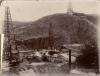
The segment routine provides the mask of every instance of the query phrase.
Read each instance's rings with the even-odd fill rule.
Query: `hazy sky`
[[[33,21],[38,19],[44,16],[57,13],[65,13],[67,12],[68,0],[11,0],[6,4],[8,4],[11,10],[12,18],[13,20],[22,21]],[[98,13],[97,12],[98,0],[71,0],[72,2],[72,6],[74,11],[85,13],[94,14]],[[4,9],[3,7],[5,7],[6,3],[4,2],[1,8]],[[1,11],[4,12],[4,10]]]

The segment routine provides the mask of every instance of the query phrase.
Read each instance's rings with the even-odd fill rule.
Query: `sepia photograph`
[[[100,31],[99,20],[100,15],[98,9],[99,11],[99,0],[0,0],[0,72],[1,76],[99,76],[100,74],[100,67],[99,63],[100,53],[100,39],[99,35]]]

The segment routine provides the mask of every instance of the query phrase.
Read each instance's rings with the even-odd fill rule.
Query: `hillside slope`
[[[97,20],[98,20],[96,16],[89,15],[80,13],[75,13],[72,15],[67,14],[63,13],[57,13],[59,14],[55,14],[47,16],[46,16],[36,21],[27,23],[25,24],[26,23],[21,23],[21,25],[19,24],[20,26],[16,28],[15,26],[15,31],[17,35],[17,38],[20,38],[18,39],[22,38],[23,40],[27,40],[35,38],[46,37],[48,37],[49,30],[49,26],[52,25],[53,27],[53,31],[55,39],[56,37],[55,43],[58,44],[63,44],[78,43],[90,43],[95,41],[96,40],[97,28],[96,30],[97,26]],[[18,25],[17,23],[16,27]],[[14,22],[13,24],[15,25]]]

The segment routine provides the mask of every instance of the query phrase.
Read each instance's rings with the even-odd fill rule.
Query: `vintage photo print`
[[[99,5],[100,1],[98,0],[0,0],[0,40],[0,72],[1,76],[98,76],[100,71],[99,70],[99,66],[100,45],[99,28],[100,30],[99,21],[99,15],[100,17],[99,10]]]

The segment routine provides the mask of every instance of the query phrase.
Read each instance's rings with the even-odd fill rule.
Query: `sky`
[[[8,3],[8,6],[10,7],[11,15],[12,13],[12,18],[13,20],[22,21],[33,21],[38,19],[44,16],[57,13],[65,13],[67,12],[68,2],[67,4],[68,0],[10,0],[7,2],[7,4],[5,2],[3,3],[2,8],[6,6],[4,5],[7,5]],[[87,1],[83,0],[71,0],[72,4],[72,7],[74,11],[79,12],[92,14],[96,14],[97,12],[97,7],[98,3],[97,0],[85,0]]]
[[[1,25],[2,25],[1,23],[4,21],[5,7],[6,6],[8,5],[10,8],[10,10],[13,22],[14,21],[34,21],[45,16],[57,13],[67,13],[68,4],[68,0],[8,0],[6,4],[6,2],[3,2],[0,8],[0,24]],[[98,10],[98,7],[100,0],[71,0],[72,4],[73,11],[82,13],[91,14],[97,14]],[[2,28],[1,26],[0,27],[1,28]]]

